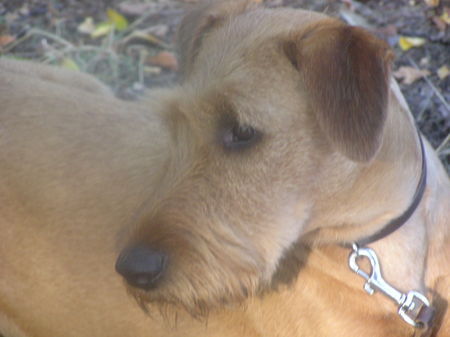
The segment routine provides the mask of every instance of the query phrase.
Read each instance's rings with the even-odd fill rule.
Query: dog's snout
[[[137,288],[148,290],[156,287],[157,284],[164,272],[167,262],[167,255],[150,247],[143,245],[135,246],[125,249],[120,255],[116,263],[116,271],[123,276],[130,285]]]

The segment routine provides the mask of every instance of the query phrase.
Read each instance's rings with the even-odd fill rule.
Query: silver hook
[[[353,250],[349,257],[349,268],[366,280],[364,287],[365,291],[371,295],[376,291],[379,291],[384,294],[399,305],[398,312],[401,317],[408,323],[414,326],[418,326],[418,322],[412,317],[411,312],[415,309],[417,305],[430,306],[429,302],[425,296],[416,291],[410,291],[406,294],[401,292],[387,283],[382,277],[381,268],[377,255],[371,248],[360,248],[357,244],[353,244]],[[370,274],[367,273],[359,267],[358,262],[360,258],[366,258],[370,261],[371,269]]]
[[[385,282],[382,276],[380,264],[378,258],[376,254],[372,249],[368,248],[361,248],[353,246],[354,249],[350,255],[349,260],[349,265],[352,270],[357,274],[367,280],[364,286],[365,291],[371,295],[377,290],[382,292],[386,295],[392,299],[398,304],[403,303],[406,296],[402,293]],[[366,258],[370,261],[371,269],[370,275],[361,269],[358,264],[358,260],[362,258]]]

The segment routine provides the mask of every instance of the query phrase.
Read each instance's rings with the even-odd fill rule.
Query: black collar
[[[425,153],[424,146],[420,133],[419,132],[418,136],[421,148],[422,165],[421,170],[421,174],[420,179],[410,206],[398,217],[392,220],[386,225],[377,232],[367,237],[357,240],[356,243],[358,246],[362,247],[379,240],[389,235],[405,224],[414,212],[422,199],[425,190],[426,184],[427,170]]]

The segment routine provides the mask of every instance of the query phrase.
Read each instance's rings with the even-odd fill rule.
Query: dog
[[[450,291],[450,268],[449,221],[450,180],[429,143],[418,134],[407,105],[390,73],[391,54],[387,45],[359,27],[351,27],[325,15],[302,10],[261,8],[249,0],[203,2],[183,18],[178,39],[182,79],[174,88],[159,90],[139,103],[121,102],[93,79],[81,75],[72,81],[62,70],[28,64],[29,70],[22,72],[23,62],[0,61],[1,167],[0,330],[4,337],[85,336],[183,337],[342,336],[449,336],[450,318],[447,309]],[[415,289],[415,307],[402,308],[404,316],[417,318],[424,311],[430,326],[414,327],[398,316],[396,303],[382,294],[395,292],[402,294]],[[371,297],[362,290],[363,282],[375,294]],[[347,267],[349,253],[354,272]]]

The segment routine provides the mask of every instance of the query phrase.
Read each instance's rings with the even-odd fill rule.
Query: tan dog
[[[425,153],[427,171],[425,193],[409,219],[395,232],[370,245],[378,254],[385,279],[404,292],[414,289],[426,294],[438,311],[431,331],[420,331],[400,320],[393,302],[379,294],[370,297],[361,288],[364,280],[350,271],[346,263],[350,250],[341,245],[369,237],[410,207],[423,170],[421,147],[411,115],[389,72],[390,53],[384,44],[361,29],[349,27],[321,14],[289,9],[254,9],[250,1],[234,1],[203,4],[184,19],[179,35],[184,81],[177,87],[137,105],[114,100],[99,84],[83,77],[71,84],[57,69],[41,68],[21,74],[21,64],[2,61],[0,68],[1,135],[0,198],[0,331],[7,337],[83,336],[184,337],[410,336],[414,333],[449,336],[450,318],[445,311],[450,291],[449,199],[450,183],[437,157],[426,142]],[[127,294],[113,264],[125,278],[140,307]]]

